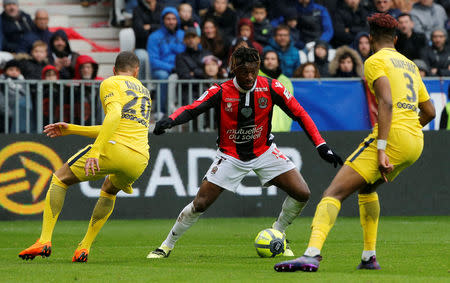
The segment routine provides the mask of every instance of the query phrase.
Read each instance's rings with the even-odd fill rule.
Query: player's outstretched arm
[[[58,122],[44,126],[44,132],[48,137],[52,138],[60,136],[73,135],[77,135],[89,137],[96,138],[101,127],[100,125],[92,126],[83,126],[65,123],[66,122]]]
[[[378,157],[379,169],[382,176],[387,183],[388,179],[385,175],[393,171],[394,167],[389,161],[389,159],[385,152],[385,149],[387,144],[387,140],[391,126],[392,116],[392,98],[390,85],[389,80],[386,76],[381,76],[374,82],[373,86],[378,102],[378,134],[377,141]]]
[[[434,106],[431,101],[432,100],[427,100],[427,101],[419,103],[419,107],[420,111],[419,116],[419,120],[420,124],[424,127],[425,126],[435,118],[436,114]]]

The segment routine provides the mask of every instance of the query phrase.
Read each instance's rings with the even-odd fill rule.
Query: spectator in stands
[[[147,48],[150,60],[152,78],[158,80],[166,80],[174,70],[175,66],[175,59],[177,54],[184,52],[185,46],[183,43],[184,31],[179,28],[180,21],[177,10],[172,7],[165,7],[161,14],[161,20],[162,24],[161,28],[151,34],[148,39]],[[167,84],[161,84],[160,104],[162,113],[165,113],[167,108]]]
[[[254,48],[262,55],[263,51],[263,47],[257,42],[254,39],[254,31],[253,24],[250,19],[246,18],[243,18],[239,21],[238,26],[238,30],[237,37],[233,39],[232,44],[233,45],[235,45],[237,40],[242,37],[244,40],[248,40],[251,44],[252,47]]]
[[[184,39],[184,43],[186,46],[186,50],[183,52],[176,55],[175,66],[175,70],[177,74],[179,79],[205,79],[206,77],[203,67],[203,58],[211,53],[207,50],[202,49],[200,42],[200,38],[194,28],[190,28],[185,31]]]
[[[330,52],[328,43],[324,41],[316,41],[313,51],[314,53],[314,59],[312,60],[317,68],[321,77],[329,77],[329,69],[328,71],[329,63],[329,57],[330,59],[329,52]]]
[[[292,77],[294,70],[300,65],[299,50],[295,47],[291,41],[290,36],[289,27],[284,25],[280,25],[275,29],[274,36],[270,41],[269,45],[264,48],[264,52],[271,50],[276,51],[280,59],[280,63],[283,74],[289,77]]]
[[[229,42],[224,39],[221,34],[215,22],[211,19],[208,19],[203,22],[201,41],[201,44],[204,49],[208,50],[215,56],[219,58],[222,62],[226,62],[228,56]]]
[[[373,0],[375,8],[372,13],[386,13],[396,18],[401,14],[401,11],[399,9],[395,8],[393,8],[394,4],[392,0]]]
[[[267,10],[264,4],[258,2],[253,5],[251,21],[253,22],[254,28],[254,39],[264,47],[264,46],[268,44],[270,39],[272,35],[272,26],[269,21],[267,17]]]
[[[298,28],[298,23],[297,18],[298,20],[297,12],[294,10],[290,10],[284,17],[284,24],[289,27],[290,31],[290,36],[293,43],[295,47],[301,50],[305,47],[305,44],[302,39],[300,30]]]
[[[357,51],[361,58],[363,63],[364,63],[366,59],[372,55],[371,48],[370,49],[369,34],[366,32],[361,32],[356,35],[351,47]]]
[[[444,29],[438,28],[432,31],[431,38],[432,45],[422,50],[422,54],[421,59],[429,66],[430,70],[429,76],[450,76],[450,48],[446,45],[447,37],[447,33]]]
[[[99,65],[98,64],[93,58],[87,55],[80,55],[77,59],[75,67],[75,74],[73,79],[76,80],[98,80],[100,81],[104,79],[100,77],[97,77]]]
[[[200,20],[197,15],[193,14],[193,10],[191,5],[188,3],[183,3],[178,6],[178,11],[181,23],[180,24],[181,29],[186,31],[189,28],[194,28],[196,31],[198,36],[202,35],[201,34]]]
[[[28,53],[30,52],[34,42],[38,40],[42,41],[48,45],[50,44],[50,39],[52,34],[49,30],[48,24],[49,22],[49,16],[47,11],[43,9],[38,9],[35,13],[34,23],[35,23],[31,32],[26,33],[24,37],[24,42],[20,46],[18,51]]]
[[[228,0],[214,0],[213,5],[209,8],[204,17],[204,20],[212,18],[215,22],[225,40],[229,42],[233,39],[236,34],[236,29],[237,19],[236,12],[229,7],[228,6]]]
[[[3,3],[4,10],[1,16],[3,34],[4,38],[3,45],[3,50],[9,52],[16,53],[19,51],[19,47],[23,44],[25,35],[33,30],[34,24],[30,16],[26,13],[19,9],[18,0],[4,0]]]
[[[338,6],[338,7],[334,14],[334,36],[332,42],[333,47],[338,47],[342,45],[350,45],[353,41],[357,33],[364,31],[368,32],[368,26],[367,21],[368,11],[360,4],[360,0],[344,0],[343,4]]]
[[[424,33],[429,40],[431,36],[431,32],[437,28],[444,28],[447,20],[447,15],[444,9],[441,5],[437,4],[432,0],[420,0],[415,4],[414,4],[410,14],[414,22],[414,30],[417,32]]]
[[[186,3],[188,3],[192,6],[194,13],[200,16],[201,17],[203,17],[206,13],[211,4],[211,0],[186,0]]]
[[[429,68],[427,64],[423,60],[419,59],[412,60],[417,66],[419,70],[421,77],[425,77],[428,76],[429,72]]]
[[[52,123],[60,120],[59,104],[58,103],[60,95],[60,85],[56,83],[59,78],[59,73],[55,66],[51,65],[47,65],[42,69],[41,78],[44,81],[52,81],[47,83],[43,83],[43,121],[44,125],[47,124]],[[53,107],[54,108],[50,109],[50,99],[53,99]]]
[[[294,73],[294,78],[302,78],[311,79],[320,78],[320,74],[318,69],[316,65],[310,61],[299,66],[300,67],[296,69]]]
[[[315,3],[314,0],[298,0],[296,5],[297,15],[297,19],[298,23],[297,27],[300,32],[300,37],[303,42],[307,45],[312,46],[316,40],[320,40],[328,42],[332,39],[334,33],[332,21],[327,9],[323,6]]]
[[[259,75],[271,78],[276,79],[281,82],[290,93],[293,94],[293,86],[291,81],[288,77],[283,74],[280,66],[280,62],[278,54],[274,51],[266,51],[262,58],[263,60],[260,68]],[[292,119],[283,111],[276,105],[273,110],[272,123],[272,132],[286,132],[290,131],[292,123]]]
[[[425,34],[414,31],[414,23],[410,15],[406,13],[402,13],[398,18],[399,25],[397,33],[398,39],[395,45],[396,50],[411,60],[417,59],[421,57],[421,52],[427,45],[427,40]]]
[[[5,91],[5,93],[0,93],[1,98],[5,99],[6,87],[8,93],[9,115],[11,128],[11,132],[20,133],[26,132],[26,123],[27,111],[32,111],[32,104],[29,96],[27,100],[25,85],[21,83],[24,79],[20,69],[20,63],[14,59],[7,62],[4,68],[4,72],[0,76],[0,80],[6,80],[5,88],[4,86],[0,91]],[[0,112],[4,111],[5,107],[5,101],[1,102],[1,99],[0,100]],[[16,107],[16,100],[18,103],[18,112],[15,111]],[[1,117],[5,115],[4,113],[0,113]],[[34,123],[30,121],[30,125]],[[30,115],[31,120],[33,115]]]
[[[49,63],[53,65],[58,69],[61,79],[73,79],[74,75],[75,70],[74,70],[77,58],[79,54],[71,50],[68,38],[66,34],[63,30],[56,30],[50,39],[49,54]]]
[[[163,7],[157,0],[139,0],[138,6],[133,11],[132,27],[135,35],[135,54],[139,59],[140,63],[139,76],[138,74],[139,79],[143,80],[148,78],[150,74],[149,65],[149,57],[147,51],[147,41],[150,34],[160,28],[160,24],[161,14]]]
[[[229,0],[230,3],[236,12],[237,16],[238,19],[243,18],[250,18],[251,14],[252,8],[256,2],[256,0]]]
[[[362,61],[360,57],[356,51],[347,46],[340,46],[336,51],[336,55],[334,59],[330,62],[329,67],[329,72],[331,76],[336,77],[342,78],[359,77],[363,78],[363,65]]]
[[[205,76],[208,79],[213,80],[217,80],[225,78],[225,76],[223,76],[222,67],[222,62],[220,59],[213,55],[207,55],[209,56],[205,56],[202,60]]]
[[[48,63],[48,47],[46,43],[40,40],[38,40],[33,43],[31,51],[31,58],[26,60],[22,60],[20,63],[22,73],[25,79],[36,80],[41,79],[42,74],[42,70]]]

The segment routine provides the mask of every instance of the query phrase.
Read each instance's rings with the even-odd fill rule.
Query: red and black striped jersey
[[[201,97],[192,104],[178,108],[170,117],[174,121],[173,126],[185,123],[214,106],[218,129],[218,146],[221,151],[240,160],[245,161],[251,160],[259,156],[269,148],[272,142],[271,125],[273,106],[277,105],[290,117],[299,123],[315,146],[325,143],[316,126],[308,114],[288,90],[277,80],[259,76],[251,90],[245,91],[240,88],[235,80],[229,80],[219,85],[215,84],[203,93]]]

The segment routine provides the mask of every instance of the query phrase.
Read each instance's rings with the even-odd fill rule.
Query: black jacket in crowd
[[[263,46],[269,45],[269,41],[272,36],[272,32],[273,28],[268,19],[266,18],[263,22],[259,23],[258,23],[252,19],[253,24],[254,28],[254,40],[261,44]]]
[[[221,34],[226,41],[231,42],[232,40],[236,35],[237,17],[236,12],[229,8],[228,7],[222,15],[217,15],[213,9],[213,7],[209,8],[203,19],[203,21],[207,19],[214,19],[221,33]]]
[[[133,14],[133,22],[132,26],[134,31],[136,40],[135,45],[135,49],[146,49],[147,41],[149,35],[153,32],[160,28],[161,24],[160,21],[161,17],[161,13],[164,7],[158,1],[156,5],[155,11],[150,11],[148,4],[144,3],[146,0],[140,0],[138,6],[134,9]],[[150,30],[146,30],[142,27],[146,24],[150,24],[151,26]]]
[[[333,19],[334,35],[332,42],[332,45],[336,48],[343,45],[350,45],[357,34],[358,33],[364,31],[368,32],[369,30],[367,21],[367,17],[369,13],[361,4],[354,13],[351,8],[344,4],[338,7],[336,11],[330,13]],[[345,30],[347,27],[349,30],[347,33]]]
[[[414,32],[414,30],[410,38],[407,38],[405,34],[398,32],[398,39],[395,46],[396,50],[411,60],[417,59],[421,59],[421,50],[425,49],[427,45],[427,41],[426,36],[422,33]]]
[[[31,18],[26,12],[20,11],[17,19],[8,16],[4,11],[1,15],[2,25],[2,30],[4,38],[3,41],[3,51],[15,53],[19,50],[20,45],[23,44],[23,41],[26,34],[32,31],[34,27],[34,23]]]
[[[450,65],[450,51],[448,47],[444,45],[444,49],[442,51],[438,51],[434,46],[430,46],[423,49],[421,59],[427,64],[430,69],[437,68],[438,70],[436,76],[450,76],[450,70],[448,69]]]
[[[55,65],[55,58],[61,58],[68,57],[71,62],[70,66],[62,68],[63,69],[59,70],[60,79],[72,79],[75,74],[75,67],[76,61],[79,55],[78,53],[71,50],[69,41],[67,36],[64,30],[56,30],[53,34],[50,40],[48,61],[50,65]],[[60,37],[66,42],[66,47],[64,51],[60,52],[54,48],[53,43],[58,35]]]
[[[47,60],[40,62],[38,62],[34,59],[29,59],[25,60],[21,60],[20,63],[20,68],[23,75],[25,79],[36,80],[40,80],[42,76],[42,71],[44,67],[48,64]]]
[[[198,49],[200,50],[194,50],[186,47],[186,51],[182,53],[176,54],[175,70],[178,75],[179,79],[205,79],[205,72],[204,74],[202,59],[206,56],[211,54],[208,50]],[[190,74],[192,71],[193,75]]]

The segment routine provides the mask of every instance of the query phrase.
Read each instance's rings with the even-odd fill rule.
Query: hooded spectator
[[[61,79],[72,79],[74,76],[74,70],[77,58],[80,55],[77,53],[72,51],[69,42],[68,38],[66,34],[63,30],[56,30],[50,39],[49,54],[49,63],[55,66],[58,70],[60,74]]]
[[[77,59],[75,67],[75,72],[74,79],[77,80],[103,80],[103,78],[99,77],[97,77],[98,69],[98,63],[91,57],[87,55],[80,55]]]
[[[19,9],[18,0],[3,0],[3,6],[4,10],[1,15],[2,27],[4,39],[2,45],[3,43],[3,50],[8,52],[17,53],[24,42],[25,35],[33,30],[34,24],[30,16],[26,13]]]
[[[283,74],[289,77],[292,77],[294,70],[297,69],[300,64],[299,49],[295,48],[293,43],[290,38],[289,26],[281,25],[275,29],[274,37],[270,40],[269,45],[264,48],[264,52],[271,50],[276,51],[280,59],[280,63]]]
[[[356,51],[351,48],[347,46],[342,46],[336,50],[336,54],[334,59],[330,62],[329,67],[329,72],[331,76],[336,77],[342,78],[359,77],[363,78],[363,64],[361,59],[359,55]]]
[[[236,12],[229,7],[228,6],[228,0],[214,0],[212,6],[208,10],[204,16],[203,21],[210,18],[214,20],[222,35],[229,43],[233,39],[236,34],[236,29],[237,19]]]
[[[243,18],[239,21],[238,25],[237,36],[232,42],[232,45],[235,45],[237,40],[242,37],[245,40],[249,40],[249,43],[250,41],[252,47],[254,48],[262,55],[263,51],[263,47],[257,42],[254,39],[254,29],[253,24],[250,19],[244,18]]]
[[[369,39],[369,33],[365,32],[361,32],[356,35],[351,47],[357,51],[361,58],[363,62],[364,63],[366,59],[372,55]]]

